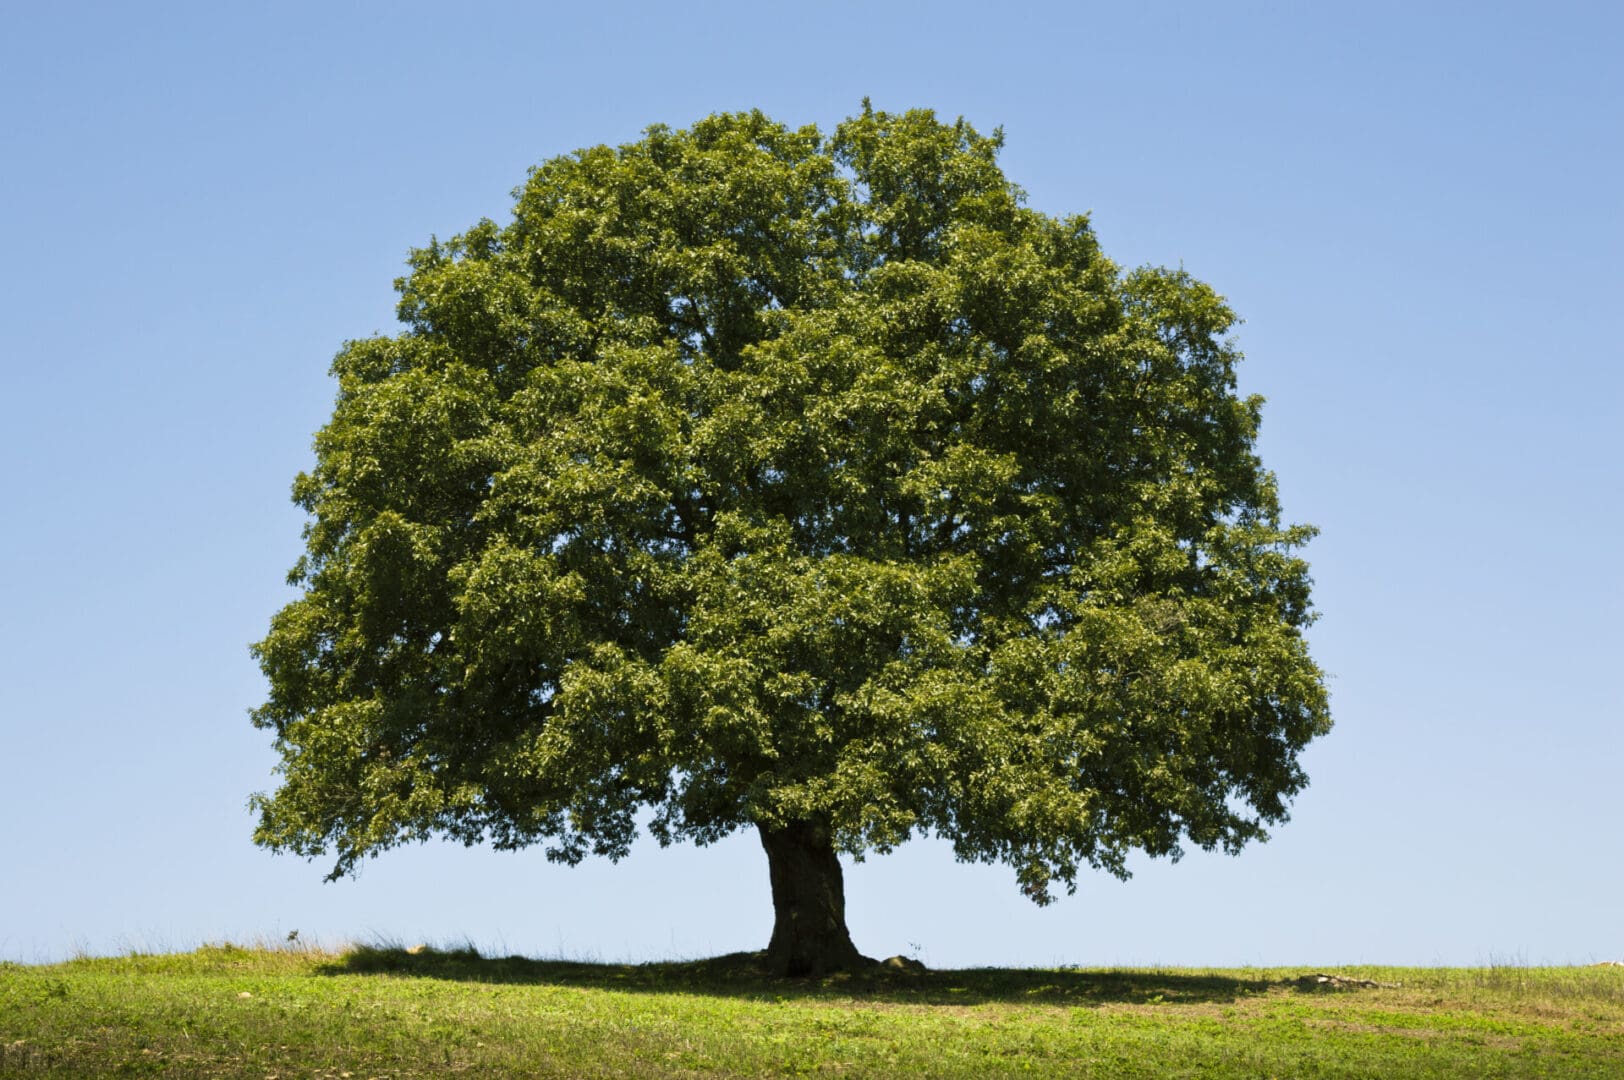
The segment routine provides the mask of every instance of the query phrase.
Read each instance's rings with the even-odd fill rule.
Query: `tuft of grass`
[[[914,972],[884,969],[817,980],[781,980],[764,974],[759,953],[657,964],[610,964],[484,956],[471,946],[414,949],[383,942],[330,951],[298,942],[218,944],[181,954],[136,953],[43,966],[0,964],[0,1076],[103,1076],[401,1078],[445,1075],[551,1077],[853,1076],[1354,1077],[1612,1077],[1624,1075],[1624,968],[1322,969],[1342,981],[1318,984],[1309,969],[985,969]]]

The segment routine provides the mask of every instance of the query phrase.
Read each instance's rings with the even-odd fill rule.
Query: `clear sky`
[[[932,964],[1562,963],[1624,957],[1622,706],[1624,353],[1624,10],[1613,4],[886,3],[593,4],[7,4],[0,39],[0,311],[3,616],[0,620],[0,958],[24,960],[262,936],[473,943],[491,951],[637,960],[762,948],[772,926],[765,860],[751,833],[711,848],[638,846],[628,861],[559,869],[540,856],[435,844],[385,853],[354,880],[322,884],[326,867],[254,848],[246,796],[272,784],[273,749],[245,716],[264,688],[247,648],[290,595],[283,576],[302,548],[288,489],[333,401],[328,361],[344,339],[393,330],[392,285],[409,247],[509,213],[511,189],[542,159],[725,110],[759,107],[783,123],[832,126],[868,97],[886,111],[922,106],[1006,132],[1005,171],[1048,213],[1091,211],[1106,252],[1121,264],[1181,265],[1226,295],[1243,317],[1241,390],[1267,396],[1261,447],[1291,519],[1316,523],[1314,655],[1330,673],[1336,729],[1304,756],[1312,782],[1273,841],[1234,858],[1193,854],[1178,865],[1138,860],[1133,881],[1086,876],[1077,894],[1041,911],[1019,896],[1008,868],[957,865],[943,845],[921,841],[847,872],[853,939],[870,956],[913,951]]]

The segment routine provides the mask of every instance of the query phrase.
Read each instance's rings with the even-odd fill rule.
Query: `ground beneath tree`
[[[1331,974],[1314,973],[1300,976],[1296,981],[1299,986],[1310,989],[1345,989],[1368,988],[1395,989],[1402,987],[1402,983],[1388,983],[1371,980]]]

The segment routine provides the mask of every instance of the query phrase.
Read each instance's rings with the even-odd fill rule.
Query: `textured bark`
[[[850,971],[872,963],[858,952],[850,938],[844,915],[843,874],[826,825],[814,822],[798,822],[776,829],[758,826],[768,859],[775,916],[774,930],[767,952],[767,965],[776,974],[788,976],[821,975],[838,971]]]

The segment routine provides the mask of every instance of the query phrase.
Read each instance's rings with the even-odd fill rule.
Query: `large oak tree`
[[[553,860],[625,856],[642,822],[662,844],[756,828],[767,855],[776,917],[767,960],[780,973],[824,972],[861,963],[845,925],[839,853],[885,852],[917,833],[945,836],[961,859],[1010,864],[1022,891],[1042,903],[1087,865],[1121,875],[1130,850],[1177,857],[1185,843],[1234,851],[1281,820],[1305,780],[1297,754],[1330,726],[1323,681],[1302,639],[1311,614],[1307,565],[1293,553],[1312,530],[1282,523],[1273,479],[1254,453],[1261,400],[1237,396],[1231,313],[1218,294],[1180,271],[1122,270],[1102,255],[1087,219],[1033,212],[996,163],[1001,140],[920,111],[889,115],[866,106],[829,135],[736,113],[547,161],[518,190],[513,216],[414,251],[399,289],[402,333],[348,342],[334,360],[338,401],[293,492],[311,519],[292,581],[302,589],[254,649],[271,688],[253,720],[275,734],[281,786],[256,798],[258,843],[308,856],[336,852],[335,877],[386,847],[435,835],[511,849],[542,842]]]

